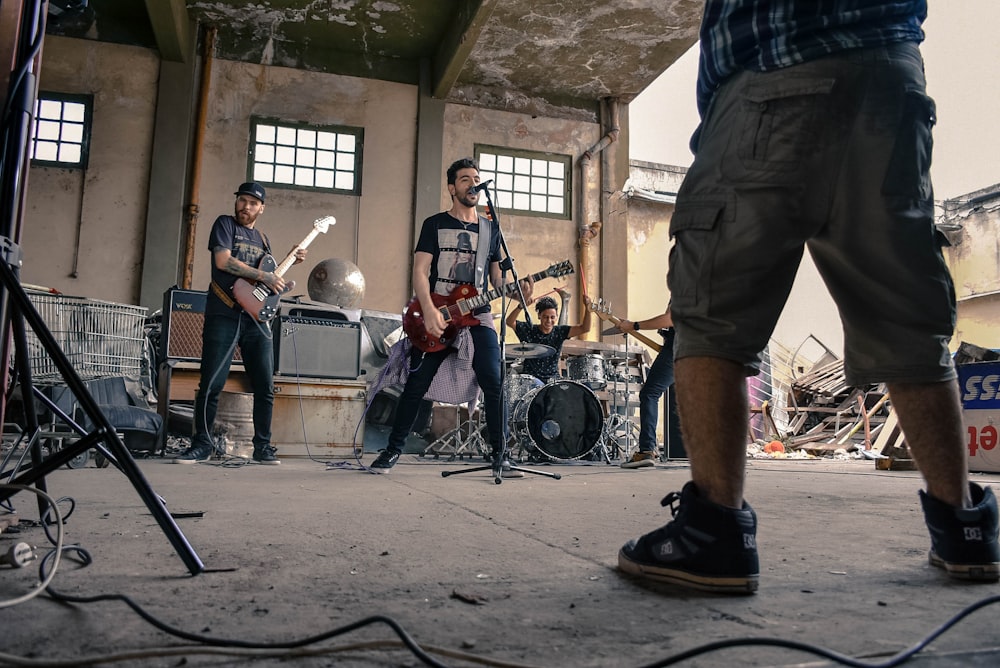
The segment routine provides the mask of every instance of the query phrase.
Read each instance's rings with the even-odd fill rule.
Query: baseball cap
[[[263,203],[265,200],[265,189],[259,184],[255,182],[247,182],[240,185],[236,192],[233,194],[238,195],[249,195],[258,199]]]

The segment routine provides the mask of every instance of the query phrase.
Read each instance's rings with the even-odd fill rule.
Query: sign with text
[[[1000,471],[1000,362],[993,361],[958,365],[958,371],[970,471]]]

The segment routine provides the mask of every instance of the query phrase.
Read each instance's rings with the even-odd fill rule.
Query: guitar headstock
[[[333,216],[325,216],[314,221],[313,226],[316,231],[325,234],[329,227],[336,224],[336,218]]]
[[[611,309],[610,302],[606,301],[602,298],[599,298],[595,301],[588,301],[588,307],[593,311],[599,315],[611,315]]]
[[[566,260],[550,266],[546,269],[546,276],[551,277],[558,277],[574,273],[574,268],[569,260]]]

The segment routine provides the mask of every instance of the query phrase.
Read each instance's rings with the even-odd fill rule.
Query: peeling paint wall
[[[962,341],[988,348],[1000,348],[1000,329],[996,326],[1000,318],[1000,186],[993,186],[982,191],[978,191],[958,200],[945,202],[949,221],[961,224],[962,230],[947,233],[952,245],[944,248],[944,254],[953,278],[958,302],[956,332],[951,346],[954,351]],[[982,195],[982,199],[970,205],[964,202]]]
[[[143,246],[149,171],[159,60],[155,52],[142,48],[47,36],[44,47],[39,90],[78,94],[92,94],[94,120],[87,171],[34,167],[29,170],[22,242],[25,254],[22,281],[55,288],[67,294],[132,304],[138,301]],[[77,276],[71,276],[78,255]]]

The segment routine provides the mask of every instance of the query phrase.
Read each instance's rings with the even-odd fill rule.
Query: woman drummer
[[[558,317],[557,303],[553,298],[546,296],[534,302],[539,324],[532,325],[525,322],[518,322],[517,318],[522,308],[521,304],[517,303],[506,319],[507,326],[513,329],[519,340],[524,343],[541,344],[550,347],[553,352],[545,356],[524,358],[522,373],[532,375],[545,383],[552,379],[559,379],[559,361],[563,343],[566,339],[582,335],[591,328],[591,310],[586,308],[583,320],[579,325],[557,325]]]

